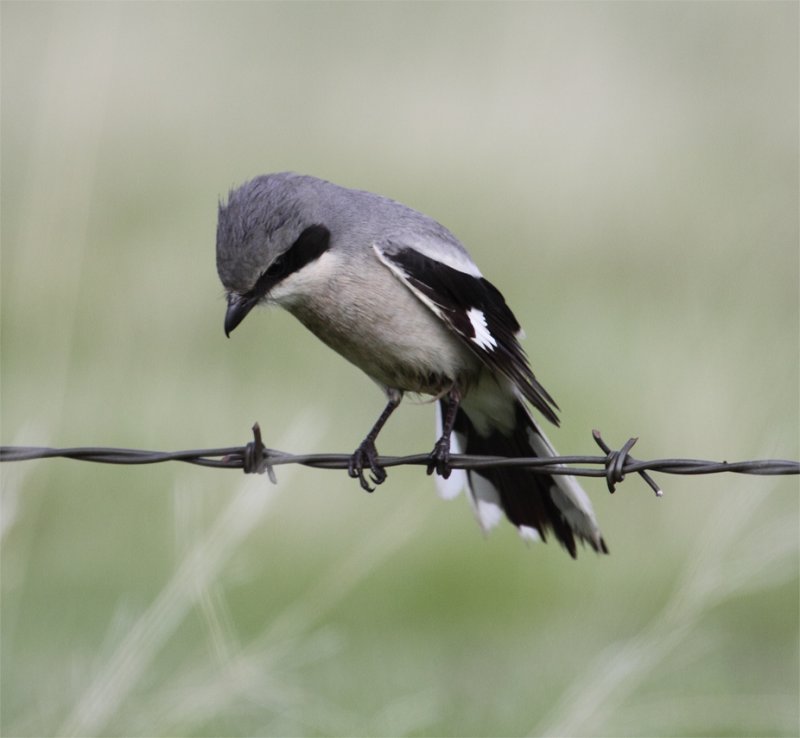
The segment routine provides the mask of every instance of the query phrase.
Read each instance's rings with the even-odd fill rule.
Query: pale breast
[[[358,269],[341,269],[330,254],[325,254],[313,264],[290,278],[293,282],[269,296],[293,314],[320,339],[381,384],[405,391],[436,395],[449,389],[455,383],[468,384],[480,373],[480,362],[449,329],[404,285],[376,260],[370,258]]]

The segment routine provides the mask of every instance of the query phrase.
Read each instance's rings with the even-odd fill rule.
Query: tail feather
[[[526,540],[546,540],[550,532],[564,546],[573,558],[577,555],[577,540],[587,544],[597,552],[608,553],[587,495],[572,476],[539,474],[521,467],[505,467],[469,471],[450,486],[450,490],[466,482],[478,520],[485,531],[498,523],[503,514],[515,525]],[[512,423],[494,424],[473,410],[472,417],[467,403],[459,409],[456,419],[451,450],[470,454],[515,457],[553,457],[557,454],[520,399],[511,395],[506,399],[514,405]]]

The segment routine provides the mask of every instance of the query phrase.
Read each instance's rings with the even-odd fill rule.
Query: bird
[[[229,335],[258,304],[282,306],[323,342],[369,376],[386,394],[386,407],[350,458],[348,472],[368,492],[388,478],[375,447],[377,436],[406,393],[433,398],[436,409],[437,439],[429,457],[428,474],[436,472],[440,495],[450,499],[466,489],[480,527],[487,532],[506,516],[526,541],[546,540],[550,533],[576,559],[578,541],[599,553],[609,553],[588,497],[573,476],[541,474],[520,466],[451,469],[451,455],[460,453],[508,457],[553,457],[557,454],[531,413],[529,405],[557,426],[556,403],[533,374],[521,344],[522,328],[499,290],[486,279],[456,236],[434,219],[393,199],[298,173],[282,172],[258,176],[229,191],[227,199],[219,202],[216,241],[216,267],[228,300],[223,329]]]

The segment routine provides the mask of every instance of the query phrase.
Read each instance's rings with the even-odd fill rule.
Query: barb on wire
[[[630,451],[638,438],[631,438],[618,450],[611,450],[596,429],[592,436],[606,456],[562,456],[549,458],[480,456],[463,454],[451,456],[452,468],[477,470],[492,467],[526,467],[537,473],[591,477],[604,477],[611,493],[627,474],[638,473],[659,497],[663,492],[646,471],[686,475],[719,473],[723,472],[760,475],[800,475],[800,462],[784,460],[757,460],[733,462],[692,459],[666,459],[643,461],[630,456]],[[148,464],[177,461],[215,468],[240,469],[247,473],[266,473],[273,483],[277,482],[273,467],[286,464],[295,464],[324,469],[347,469],[351,458],[348,454],[313,454],[297,455],[264,447],[259,426],[257,422],[253,427],[253,440],[243,446],[170,452],[98,447],[61,448],[0,446],[0,462],[6,462],[50,458],[64,458],[110,464]],[[384,467],[407,465],[429,465],[429,454],[402,456],[380,456],[377,462]]]
[[[625,474],[625,465],[628,460],[633,461],[629,455],[630,450],[637,441],[639,437],[631,437],[618,452],[611,450],[602,438],[598,430],[593,430],[592,434],[595,441],[607,455],[606,460],[606,476],[607,484],[610,494],[615,492],[616,484],[624,480]],[[651,477],[643,469],[637,472],[653,490],[658,497],[662,496],[663,492]]]

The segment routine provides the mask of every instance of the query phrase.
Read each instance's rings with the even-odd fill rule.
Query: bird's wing
[[[474,268],[474,273],[468,273],[433,257],[428,248],[426,253],[405,244],[390,240],[373,246],[379,260],[461,339],[466,346],[489,368],[507,377],[533,405],[555,424],[559,423],[555,411],[557,405],[533,375],[524,352],[518,341],[521,330],[518,322],[499,291]]]

